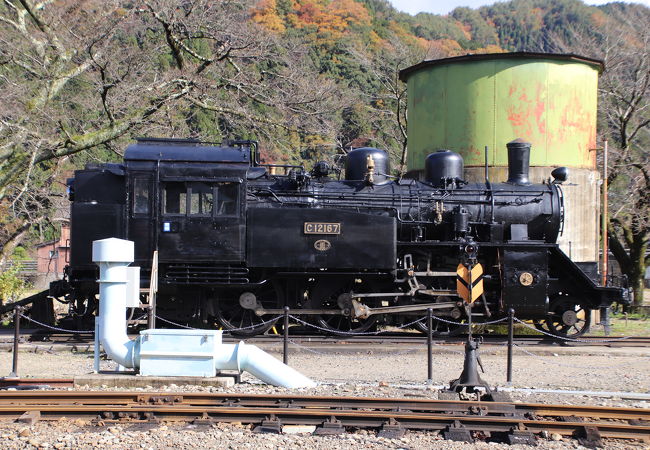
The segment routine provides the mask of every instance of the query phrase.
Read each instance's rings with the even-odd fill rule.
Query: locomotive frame
[[[114,237],[135,241],[135,264],[141,267],[141,287],[148,287],[154,250],[158,250],[159,274],[158,313],[179,322],[214,323],[247,336],[268,331],[285,306],[304,314],[317,326],[334,334],[366,331],[380,323],[399,325],[416,320],[429,308],[449,322],[437,322],[438,333],[454,333],[458,328],[447,323],[466,319],[466,311],[455,290],[456,266],[464,260],[478,260],[485,268],[483,294],[472,311],[474,323],[503,316],[512,307],[520,318],[531,319],[549,332],[563,336],[577,336],[588,330],[590,310],[628,301],[627,290],[600,286],[562,252],[555,241],[564,221],[561,183],[567,171],[553,171],[554,180],[535,185],[527,180],[530,145],[518,140],[509,145],[509,180],[501,183],[465,183],[461,156],[449,151],[429,155],[425,180],[391,178],[387,153],[373,148],[356,149],[347,154],[345,178],[334,178],[327,163],[320,162],[309,172],[300,166],[278,166],[288,171],[283,175],[270,174],[277,165],[261,164],[258,145],[253,141],[233,141],[218,145],[191,140],[165,139],[141,139],[126,149],[123,164],[89,165],[69,181],[71,208],[71,262],[65,271],[74,311],[92,319],[97,293],[97,269],[90,258],[92,240]]]

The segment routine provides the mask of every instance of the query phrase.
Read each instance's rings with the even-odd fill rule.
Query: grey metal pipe
[[[100,240],[94,241],[92,245],[92,256],[93,262],[97,263],[100,269],[99,284],[99,331],[99,340],[104,350],[110,358],[122,366],[128,368],[138,368],[138,353],[135,348],[139,346],[139,339],[132,340],[127,337],[125,319],[126,303],[127,267],[134,259],[134,242],[113,238]]]
[[[237,344],[223,344],[219,346],[215,352],[215,368],[220,369],[244,371],[271,385],[289,388],[296,388],[315,387],[316,383],[274,357],[255,346],[245,344],[242,340]]]
[[[140,351],[142,335],[132,341],[127,337],[125,320],[126,302],[127,267],[134,259],[134,242],[113,238],[93,241],[92,258],[100,267],[100,293],[98,325],[99,331],[99,341],[109,357],[124,367],[140,368]],[[218,334],[218,344],[214,349],[214,362],[215,370],[228,369],[248,372],[263,381],[272,385],[290,388],[313,387],[316,383],[257,347],[241,342],[237,344],[221,344],[221,331],[211,331]],[[163,351],[161,355],[176,353],[173,351]],[[191,354],[193,349],[189,348],[183,351]]]

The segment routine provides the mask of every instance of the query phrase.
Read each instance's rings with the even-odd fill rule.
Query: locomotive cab
[[[244,146],[213,146],[190,140],[139,139],[137,143],[128,147],[125,156],[130,191],[128,237],[136,242],[136,264],[150,268],[154,249],[158,251],[161,283],[166,284],[201,284],[220,283],[224,277],[229,277],[229,264],[240,265],[245,258],[245,222],[246,178],[251,158],[251,149]],[[214,262],[225,263],[222,267]]]

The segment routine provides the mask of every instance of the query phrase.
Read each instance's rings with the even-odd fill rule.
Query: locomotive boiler
[[[66,272],[72,299],[89,316],[95,303],[97,269],[91,261],[91,241],[112,236],[135,241],[135,264],[141,267],[141,287],[148,287],[156,253],[157,315],[177,322],[219,326],[247,336],[268,331],[286,306],[320,329],[334,334],[368,331],[379,324],[424,326],[418,320],[432,307],[438,333],[453,333],[468,315],[456,286],[458,263],[481,263],[483,291],[470,310],[474,323],[503,317],[511,307],[519,318],[534,320],[537,325],[556,335],[577,336],[588,330],[591,309],[627,301],[626,290],[599,286],[561,251],[556,242],[562,230],[564,211],[561,184],[568,176],[565,168],[556,168],[545,183],[537,184],[528,181],[530,145],[518,139],[508,144],[508,180],[496,183],[486,175],[483,183],[467,183],[463,178],[463,159],[454,152],[443,150],[427,155],[423,180],[392,177],[387,153],[375,148],[358,148],[346,154],[344,171],[321,161],[308,170],[300,166],[261,164],[256,142],[236,140],[217,146],[192,140],[140,139],[126,150],[123,164],[99,164],[77,171],[69,184],[71,201],[71,261]]]

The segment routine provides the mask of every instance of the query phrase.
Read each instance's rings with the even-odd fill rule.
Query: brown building
[[[45,277],[47,281],[55,279],[60,279],[63,275],[64,268],[67,264],[69,260],[70,242],[70,227],[68,223],[64,223],[61,227],[61,233],[59,239],[43,243],[37,244],[37,272],[40,277]]]

